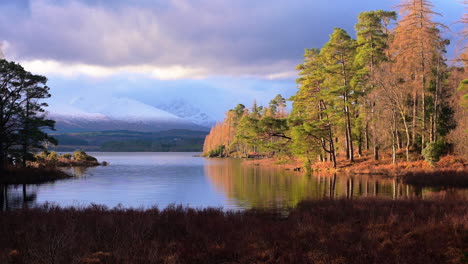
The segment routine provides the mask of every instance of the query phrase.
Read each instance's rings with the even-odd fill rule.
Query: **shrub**
[[[51,162],[56,162],[58,161],[58,157],[57,152],[53,151],[54,152],[50,152],[47,156],[47,160]]]
[[[224,156],[225,146],[223,145],[218,146],[216,149],[215,149],[208,152],[208,157],[222,157]]]
[[[422,154],[425,160],[432,164],[440,160],[440,156],[441,156],[444,149],[445,143],[441,141],[437,141],[439,142],[434,142],[428,143],[426,147],[423,149]]]
[[[86,153],[87,152],[81,151],[75,151],[73,155],[74,160],[79,161],[86,161],[88,156]]]
[[[47,160],[48,157],[50,153],[46,150],[43,151],[39,153],[35,154],[35,156],[34,156],[37,161],[43,161]]]
[[[97,162],[97,160],[96,158],[89,155],[86,152],[82,151],[75,151],[73,155],[75,161],[88,162]]]
[[[71,154],[67,153],[68,154],[63,154],[62,157],[68,160],[71,160],[72,156]]]

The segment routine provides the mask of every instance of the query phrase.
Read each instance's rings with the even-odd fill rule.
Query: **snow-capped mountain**
[[[171,113],[129,98],[117,98],[113,97],[107,98],[100,98],[98,103],[91,99],[87,99],[80,97],[72,100],[65,104],[61,104],[51,105],[49,114],[49,118],[55,120],[57,132],[80,132],[93,131],[116,130],[125,130],[147,132],[152,132],[173,129],[207,130],[208,128],[199,125]]]
[[[216,123],[215,119],[203,112],[198,108],[194,106],[186,101],[182,99],[176,99],[167,103],[163,103],[157,104],[157,107],[168,112],[173,114],[179,117],[190,121],[201,126],[210,127]]]

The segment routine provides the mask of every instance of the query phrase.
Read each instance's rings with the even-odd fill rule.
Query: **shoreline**
[[[330,162],[320,162],[310,165],[310,172],[333,174],[338,173],[366,175],[377,175],[401,178],[407,183],[414,185],[440,187],[457,187],[468,188],[468,163],[461,158],[453,156],[443,156],[441,160],[433,165],[421,160],[406,162],[400,162],[396,164],[391,164],[391,160],[387,158],[377,161],[372,160],[368,157],[357,158],[355,163],[351,163],[345,160],[339,160],[338,167],[334,169]],[[266,158],[264,159],[245,159],[242,164],[249,166],[274,167],[301,172],[307,172],[302,162],[296,159],[281,160],[276,158]]]
[[[39,168],[29,167],[27,168],[13,168],[7,169],[4,175],[0,176],[0,184],[9,185],[32,184],[41,184],[49,182],[54,182],[58,180],[61,180],[73,178],[73,176],[57,168]]]
[[[466,171],[468,174],[468,162],[458,157],[449,155],[443,157],[436,163],[432,165],[422,160],[412,161],[401,161],[396,164],[391,164],[391,159],[385,158],[377,161],[371,160],[370,156],[357,158],[355,162],[353,163],[343,159],[339,159],[337,168],[333,168],[332,162],[316,162],[310,166],[310,171],[331,172],[344,172],[352,174],[367,174],[378,175],[399,176],[403,176],[409,173],[421,172],[460,171]],[[299,159],[284,159],[274,158],[252,159],[244,159],[243,164],[254,166],[279,167],[288,170],[292,170],[305,171],[306,169],[303,164]]]
[[[71,154],[58,154],[55,152],[43,152],[35,155],[36,161],[29,162],[28,167],[23,168],[17,167],[11,167],[6,169],[4,175],[0,175],[0,184],[10,185],[29,184],[41,184],[54,181],[73,178],[74,176],[69,174],[62,170],[63,168],[84,167],[88,168],[90,167],[105,166],[110,165],[105,161],[99,162],[96,158],[89,155],[82,151],[75,151],[73,159]]]

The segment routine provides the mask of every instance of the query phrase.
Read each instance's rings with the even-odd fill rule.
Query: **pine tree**
[[[365,97],[363,101],[363,108],[365,112],[370,112],[370,120],[372,131],[372,140],[374,156],[375,161],[379,159],[376,126],[375,104],[377,100],[376,93],[371,93],[374,89],[374,74],[375,68],[383,61],[387,60],[386,52],[389,37],[388,32],[388,24],[392,21],[396,19],[397,13],[379,10],[377,11],[364,12],[359,15],[358,22],[355,27],[357,32],[357,51],[355,63],[357,69],[357,73],[353,80]],[[369,145],[368,141],[369,135],[368,129],[369,127],[369,118],[365,118],[365,123],[364,127],[365,131],[365,144],[367,149]],[[361,116],[365,115],[361,111]]]
[[[274,103],[276,111],[277,112],[275,116],[279,118],[285,118],[286,116],[286,99],[280,94],[279,94],[275,96],[275,98],[270,102]]]
[[[19,132],[21,140],[22,151],[21,152],[22,166],[26,168],[26,161],[33,159],[32,150],[44,149],[42,142],[50,142],[57,145],[57,141],[44,132],[45,128],[53,130],[54,128],[55,121],[47,119],[44,114],[44,107],[49,106],[45,103],[41,101],[50,97],[49,91],[49,87],[46,86],[47,79],[43,76],[35,75],[26,72],[23,82],[25,89],[21,116],[23,127]]]
[[[351,81],[355,73],[354,62],[356,50],[356,41],[351,38],[345,30],[336,28],[330,38],[329,42],[326,43],[320,53],[325,70],[325,80],[324,85],[327,86],[331,94],[335,95],[337,102],[341,101],[345,123],[346,156],[352,163],[354,160],[354,154],[352,130],[351,110],[353,102],[355,101],[357,94],[351,85]]]
[[[293,110],[291,114],[290,120],[292,132],[293,143],[292,147],[295,154],[304,157],[310,163],[313,155],[320,153],[321,160],[327,160],[327,154],[329,154],[329,160],[336,166],[336,151],[334,143],[334,128],[337,126],[340,109],[334,108],[335,100],[335,95],[329,92],[331,90],[324,86],[325,78],[325,68],[320,54],[320,50],[316,49],[305,49],[304,63],[297,66],[300,77],[296,80],[299,85],[299,90],[291,99],[293,102]]]
[[[49,89],[46,85],[47,79],[42,76],[34,75],[24,70],[22,66],[13,62],[9,62],[5,60],[0,60],[0,171],[4,170],[8,163],[21,163],[24,167],[27,161],[31,156],[30,151],[34,149],[43,148],[42,143],[47,142],[56,143],[55,140],[44,133],[43,129],[53,129],[54,122],[45,118],[43,108],[47,106],[42,100],[50,97]]]

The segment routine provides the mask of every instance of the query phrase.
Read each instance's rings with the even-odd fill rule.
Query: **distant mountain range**
[[[56,121],[56,131],[49,131],[59,142],[58,146],[52,148],[59,151],[73,151],[79,149],[90,151],[155,151],[160,152],[183,151],[191,151],[198,152],[202,150],[205,137],[214,121],[206,114],[195,107],[181,100],[173,101],[169,103],[159,104],[155,107],[130,98],[115,97],[105,98],[85,98],[79,97],[67,102],[61,102],[51,105],[48,117]]]
[[[194,106],[182,99],[176,99],[169,102],[158,104],[157,105],[158,108],[168,112],[189,121],[198,125],[206,127],[212,127],[215,123],[214,119],[207,114],[203,112],[198,108]]]
[[[51,114],[50,118],[56,121],[56,132],[63,133],[88,132],[118,130],[124,130],[140,132],[155,132],[174,129],[182,129],[206,131],[210,128],[204,127],[183,119],[174,119],[170,120],[160,119],[140,119],[136,118],[122,119],[116,119],[105,116],[99,118],[91,117],[73,116],[67,115]]]
[[[203,131],[208,131],[211,126],[215,123],[209,116],[190,104],[180,100],[171,103],[159,105],[159,108],[145,104],[135,100],[127,98],[104,98],[98,103],[88,99],[80,98],[76,98],[71,102],[54,108],[48,113],[48,117],[56,121],[56,133],[63,133],[86,132],[116,130],[122,130],[142,132],[154,132],[175,129],[183,129]]]

